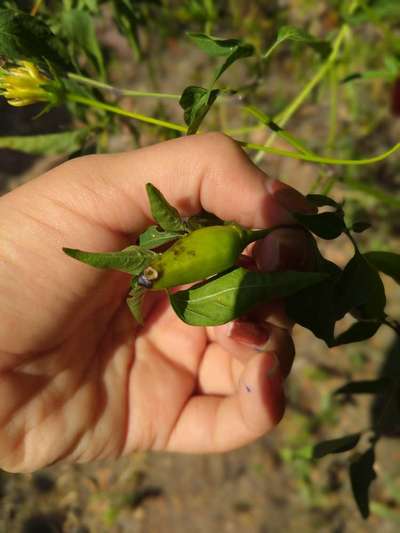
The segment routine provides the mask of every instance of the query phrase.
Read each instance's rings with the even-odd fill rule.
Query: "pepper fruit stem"
[[[304,229],[302,225],[296,224],[283,224],[277,225],[272,227],[260,230],[246,230],[246,246],[252,242],[259,240],[267,236],[275,231],[279,229]]]

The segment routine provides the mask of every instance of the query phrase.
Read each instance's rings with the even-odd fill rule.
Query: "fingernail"
[[[302,230],[279,229],[265,238],[265,239],[256,243],[253,254],[254,254],[258,269],[261,271],[268,272],[280,270],[297,270],[304,271],[311,270],[313,265],[314,257],[310,243],[306,233]]]
[[[317,212],[316,208],[298,191],[292,187],[278,180],[268,180],[266,183],[266,187],[268,192],[279,205],[290,212],[313,213]]]
[[[270,337],[269,329],[259,324],[253,322],[242,320],[235,320],[232,324],[228,333],[228,337],[235,341],[246,345],[253,348],[258,351],[263,351],[263,348],[267,343]]]

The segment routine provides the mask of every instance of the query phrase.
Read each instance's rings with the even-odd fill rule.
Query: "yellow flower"
[[[51,81],[43,74],[42,74],[34,64],[30,62],[21,60],[17,62],[18,66],[13,67],[6,69],[0,68],[0,94],[6,98],[9,104],[16,107],[20,107],[40,102],[49,102],[53,100],[53,95],[43,87]]]

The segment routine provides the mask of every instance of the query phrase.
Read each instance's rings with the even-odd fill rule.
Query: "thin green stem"
[[[284,140],[291,146],[301,153],[309,155],[315,155],[304,145],[302,141],[298,139],[287,131],[284,130],[273,121],[273,119],[262,112],[254,106],[246,106],[242,109],[249,113],[260,121],[272,131],[276,133],[276,135]]]
[[[257,240],[264,238],[275,231],[281,229],[304,229],[302,225],[296,224],[283,224],[260,230],[247,230],[247,245]]]
[[[262,145],[238,141],[240,145],[245,148],[257,150],[282,156],[316,163],[340,165],[365,165],[379,162],[390,156],[393,153],[400,149],[400,143],[398,143],[383,153],[370,158],[360,159],[339,159],[330,157],[326,157],[314,155],[307,155],[297,152],[280,149]]]
[[[68,73],[67,75],[69,79],[76,81],[80,83],[94,87],[112,92],[116,95],[122,96],[145,97],[151,97],[169,99],[179,100],[180,96],[179,94],[164,93],[154,92],[140,91],[127,89],[123,89],[117,88],[113,86],[100,81],[91,79],[84,76],[73,73]]]
[[[330,101],[329,112],[329,126],[328,137],[326,143],[326,151],[329,152],[333,149],[336,137],[337,129],[337,120],[338,92],[338,86],[337,73],[336,68],[332,68],[329,75],[329,97]]]
[[[187,131],[187,127],[179,124],[158,119],[126,110],[116,106],[81,96],[76,94],[71,93],[66,96],[68,101],[85,105],[89,107],[102,110],[116,114],[161,127],[184,133]]]
[[[274,117],[274,121],[281,127],[283,127],[302,104],[317,84],[323,79],[336,60],[339,53],[340,47],[349,29],[348,25],[344,24],[341,28],[333,43],[331,52],[327,59],[320,67],[315,74],[304,87],[301,92],[297,95],[281,113]],[[266,141],[265,146],[268,147],[272,145],[276,137],[276,133],[273,133]],[[254,159],[256,163],[260,162],[263,156],[263,150],[260,149]]]

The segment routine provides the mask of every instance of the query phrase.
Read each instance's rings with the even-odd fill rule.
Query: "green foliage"
[[[338,295],[336,302],[336,309],[338,318],[343,317],[348,311],[357,310],[359,315],[365,319],[383,320],[385,316],[384,310],[386,303],[385,290],[377,269],[367,260],[365,256],[356,251],[353,257],[346,266],[341,277],[337,287]]]
[[[68,248],[63,248],[64,252],[71,257],[96,268],[105,269],[112,269],[127,273],[136,276],[149,264],[154,257],[154,253],[150,251],[141,249],[140,247],[132,245],[120,251],[116,252],[101,253],[89,252]]]
[[[26,136],[22,136],[0,137],[0,147],[12,149],[31,154],[40,155],[48,154],[49,155],[60,155],[72,153],[80,148],[83,144],[89,133],[89,128],[76,129],[78,130],[66,131],[60,133]]]
[[[347,435],[343,437],[338,438],[319,442],[319,443],[314,446],[313,451],[313,458],[318,459],[322,458],[329,454],[333,454],[345,452],[350,450],[354,448],[358,443],[362,434],[356,432],[355,434]]]
[[[63,13],[60,22],[60,28],[59,33],[65,39],[68,44],[69,53],[71,58],[75,63],[76,68],[79,72],[79,66],[76,61],[79,56],[80,52],[84,52],[93,64],[97,72],[101,79],[105,79],[105,67],[102,53],[96,35],[93,17],[88,12],[81,9],[73,9]]]
[[[395,253],[391,252],[386,252],[372,251],[364,254],[364,256],[368,262],[381,272],[391,277],[400,285],[400,254]]]
[[[145,230],[140,236],[139,243],[140,247],[144,249],[153,249],[173,241],[182,236],[182,232],[178,232],[159,230],[158,226],[152,225]]]
[[[188,127],[187,134],[190,135],[196,133],[203,120],[218,96],[220,91],[217,88],[210,91],[201,87],[190,86],[185,88],[179,101],[180,106],[184,109],[184,120]]]
[[[335,392],[335,394],[380,394],[385,393],[392,384],[390,379],[385,377],[380,379],[372,380],[352,381],[338,388]]]
[[[180,216],[178,210],[169,204],[161,192],[150,183],[146,183],[146,190],[152,215],[155,220],[164,231],[173,232],[185,231],[186,227]]]
[[[349,469],[352,491],[359,510],[363,518],[368,518],[369,514],[369,489],[370,485],[377,477],[374,469],[375,455],[375,451],[374,446],[371,446],[363,453],[355,457],[351,463]]]
[[[8,60],[18,60],[25,59],[30,60],[41,65],[46,65],[46,60],[51,63],[53,67],[61,70],[69,68],[69,62],[66,57],[62,44],[51,31],[46,23],[39,19],[22,12],[9,9],[0,9],[0,56],[4,56]]]
[[[170,295],[170,301],[174,310],[183,321],[191,325],[202,326],[220,325],[239,317],[259,303],[266,303],[278,298],[284,298],[308,286],[319,282],[325,276],[320,273],[296,272],[276,272],[268,273],[250,272],[242,268],[238,268],[207,282],[183,291],[179,291]]]
[[[291,26],[282,26],[279,30],[277,35],[276,44],[280,44],[285,41],[288,40],[294,41],[306,44],[312,48],[320,54],[323,58],[329,55],[331,51],[331,47],[328,41],[321,40],[316,38],[304,30],[302,29]]]

